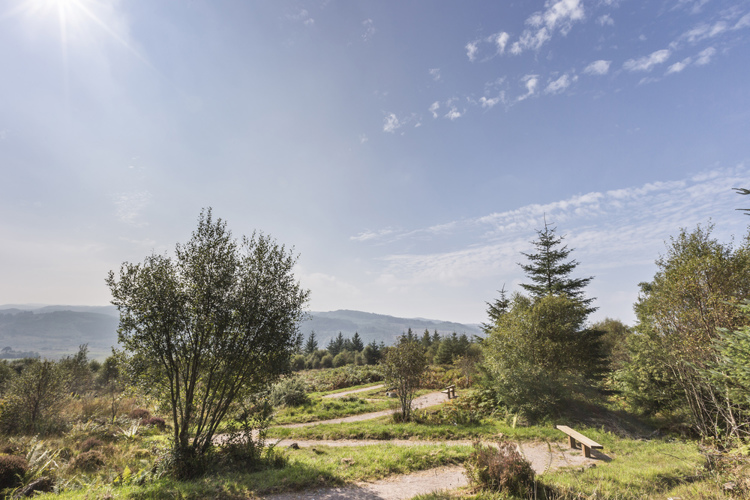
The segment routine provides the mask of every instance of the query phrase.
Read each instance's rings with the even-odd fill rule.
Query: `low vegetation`
[[[358,335],[334,338],[321,350],[313,333],[307,341],[295,334],[294,323],[307,296],[290,274],[294,259],[266,237],[243,241],[250,256],[238,253],[222,221],[212,222],[210,211],[202,215],[197,233],[175,262],[154,257],[141,266],[124,265],[119,279],[108,279],[124,315],[122,333],[128,351],[115,352],[102,363],[89,360],[87,346],[63,360],[20,359],[0,362],[0,493],[6,497],[54,494],[63,498],[242,498],[377,479],[445,465],[464,465],[473,484],[463,490],[422,495],[418,498],[537,498],[541,499],[750,498],[750,302],[750,237],[737,249],[712,240],[709,229],[681,232],[658,262],[655,280],[641,285],[637,323],[632,329],[611,318],[591,326],[587,317],[595,309],[583,290],[592,278],[576,279],[570,275],[577,265],[553,228],[545,226],[525,268],[532,282],[524,287],[529,295],[502,296],[490,305],[485,339],[406,331],[395,346],[363,345]],[[280,297],[238,296],[221,306],[202,293],[205,265],[220,250],[227,274],[225,299],[266,275],[254,266],[274,268],[287,288],[288,309],[275,310],[277,326],[264,332],[266,342],[257,343],[255,317],[241,317],[252,302],[261,316],[260,304]],[[523,451],[565,442],[554,423],[567,423],[605,447],[594,461],[571,467],[533,469]],[[454,384],[459,397],[430,408],[412,409],[412,399]],[[251,370],[229,351],[245,352],[260,345],[260,364]],[[391,414],[356,422],[333,424],[325,420],[386,410]],[[376,440],[378,444],[336,447],[304,440]],[[189,347],[195,331],[205,336],[210,348]],[[188,371],[167,364],[194,363]],[[281,424],[316,423],[298,428]]]

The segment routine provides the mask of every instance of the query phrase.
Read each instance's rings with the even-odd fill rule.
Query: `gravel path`
[[[447,466],[411,474],[398,476],[369,483],[362,483],[336,488],[324,488],[273,495],[264,498],[279,500],[307,499],[312,500],[388,500],[407,499],[417,495],[444,489],[454,489],[467,485],[469,480],[465,477],[463,466]]]
[[[314,499],[323,500],[393,500],[408,499],[417,495],[442,490],[449,490],[459,488],[470,484],[462,466],[446,466],[410,474],[394,476],[373,482],[362,482],[338,488],[322,488],[272,495],[263,498],[274,500]],[[579,450],[569,450],[566,444],[534,442],[518,445],[522,452],[529,461],[537,474],[565,466],[590,466],[597,461],[585,458]],[[353,446],[374,445],[387,443],[402,446],[412,446],[428,444],[463,445],[470,445],[470,441],[449,441],[443,442],[403,440],[379,441],[358,441],[352,440],[330,441],[301,441],[296,441],[299,447],[318,446]],[[279,442],[279,447],[292,443],[287,440]]]
[[[335,424],[351,422],[355,422],[373,419],[389,415],[399,410],[386,410],[375,412],[328,420],[312,422],[291,424],[282,425],[273,427],[296,428],[306,427],[324,424]],[[412,409],[418,409],[437,405],[447,401],[447,395],[441,392],[434,392],[415,398],[412,403]]]
[[[323,399],[335,399],[344,397],[353,394],[371,391],[385,387],[384,383],[379,385],[377,385],[365,388],[355,390],[336,393],[322,396]]]

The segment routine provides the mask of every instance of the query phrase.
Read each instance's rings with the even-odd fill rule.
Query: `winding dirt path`
[[[337,488],[322,488],[272,495],[264,497],[273,500],[292,500],[297,499],[314,500],[395,500],[408,499],[417,495],[442,490],[456,489],[470,484],[462,466],[445,466],[409,474],[395,476],[372,482],[361,482]],[[567,466],[591,466],[597,460],[585,458],[579,450],[569,450],[566,444],[534,442],[519,444],[519,449],[529,461],[537,474]],[[295,441],[300,447],[321,446],[360,446],[375,445],[387,443],[399,446],[413,446],[429,444],[462,445],[471,445],[470,441],[449,441],[443,442],[404,440],[376,441],[369,440],[309,441]],[[283,440],[278,443],[279,446],[288,446],[293,441]]]

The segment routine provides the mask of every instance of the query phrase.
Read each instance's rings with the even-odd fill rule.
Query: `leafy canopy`
[[[151,255],[139,264],[123,263],[117,276],[111,271],[106,281],[120,314],[119,342],[132,356],[132,365],[142,382],[163,397],[172,409],[175,449],[179,456],[196,456],[206,452],[222,419],[237,399],[266,385],[288,370],[288,360],[295,347],[296,335],[309,292],[301,288],[291,272],[297,258],[266,235],[255,235],[237,242],[221,219],[213,219],[210,208],[201,212],[196,229],[187,243],[177,245],[174,258],[162,255]]]

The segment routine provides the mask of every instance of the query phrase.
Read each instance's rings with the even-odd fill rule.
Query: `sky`
[[[750,219],[736,208],[750,207],[750,197],[737,195],[731,188],[750,187],[750,2],[703,0],[416,1],[402,0],[234,1],[0,0],[0,303],[107,305],[111,299],[104,278],[124,262],[139,262],[152,253],[171,254],[176,243],[187,241],[204,206],[226,222],[236,237],[263,231],[300,254],[294,274],[311,293],[311,311],[350,310],[480,324],[501,287],[513,293],[527,280],[519,266],[545,220],[563,237],[579,264],[572,277],[594,277],[586,292],[599,308],[590,320],[612,317],[632,325],[639,283],[654,278],[656,260],[680,229],[713,224],[713,235],[722,242],[742,243]]]

